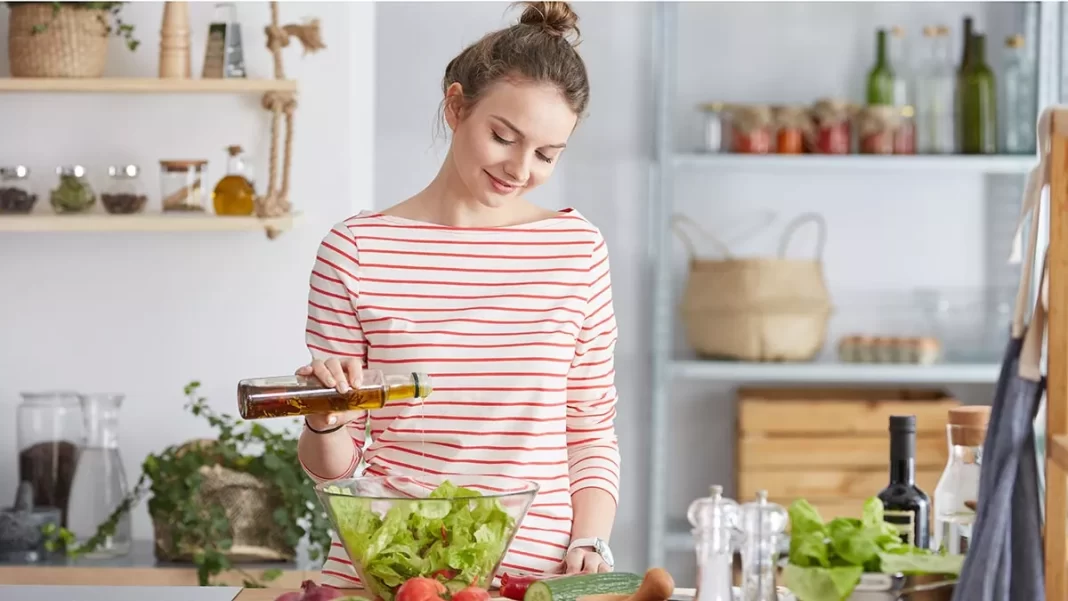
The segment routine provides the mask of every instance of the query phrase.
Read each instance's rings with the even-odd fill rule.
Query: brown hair
[[[443,94],[454,82],[462,86],[465,107],[471,107],[488,88],[502,79],[511,78],[521,81],[552,84],[557,87],[576,115],[583,117],[589,101],[589,84],[585,65],[575,48],[578,42],[579,31],[576,25],[578,17],[567,2],[550,1],[546,2],[521,2],[527,6],[516,25],[487,34],[466,48],[447,65],[442,82]],[[575,42],[567,39],[574,32]]]

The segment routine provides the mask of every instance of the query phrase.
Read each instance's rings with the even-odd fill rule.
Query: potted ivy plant
[[[121,19],[122,2],[6,2],[10,9],[8,43],[10,71],[13,77],[64,78],[90,78],[102,76],[107,61],[108,39],[110,35],[120,36],[131,51],[136,50],[140,42],[134,37],[134,26]]]
[[[298,543],[307,536],[312,560],[324,557],[330,546],[329,520],[314,492],[314,483],[301,468],[297,455],[297,438],[290,433],[273,431],[258,423],[242,422],[211,409],[197,393],[200,383],[193,381],[185,387],[188,411],[205,420],[217,433],[217,437],[167,447],[161,453],[148,455],[142,463],[142,475],[127,496],[89,539],[77,544],[72,533],[64,529],[48,531],[49,548],[75,558],[92,551],[113,533],[121,517],[148,496],[148,509],[154,525],[156,558],[160,560],[190,562],[196,566],[200,585],[210,585],[216,576],[243,563],[293,559]],[[244,572],[245,586],[260,586],[281,572],[271,571],[257,578]]]

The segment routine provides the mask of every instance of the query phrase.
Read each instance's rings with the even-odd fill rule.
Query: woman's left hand
[[[611,572],[611,568],[606,564],[600,554],[590,548],[584,548],[580,547],[571,550],[565,557],[562,571],[566,574]]]

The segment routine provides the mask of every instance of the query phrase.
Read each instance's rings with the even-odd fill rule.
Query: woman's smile
[[[501,179],[494,176],[487,171],[484,170],[490,181],[491,186],[498,194],[510,194],[523,185],[520,184],[514,184]]]

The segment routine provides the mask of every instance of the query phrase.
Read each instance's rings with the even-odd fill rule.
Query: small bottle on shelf
[[[1002,128],[1001,137],[1001,145],[1004,152],[1012,154],[1030,154],[1036,152],[1037,106],[1035,92],[1036,81],[1034,65],[1022,35],[1017,34],[1007,38],[1005,45],[1005,66],[1002,78],[1002,97],[1005,104],[1000,120]]]
[[[344,394],[331,387],[323,385],[317,378],[294,375],[240,380],[237,391],[239,412],[243,419],[260,419],[361,410],[381,409],[387,402],[428,397],[432,392],[432,381],[429,375],[422,373],[398,374],[386,374],[380,370],[364,370],[361,385]]]
[[[248,169],[242,157],[242,148],[238,145],[232,145],[226,148],[228,153],[227,173],[216,185],[213,191],[213,205],[216,215],[233,216],[248,216],[253,214],[255,207],[255,190],[248,173]]]
[[[108,182],[101,194],[101,201],[106,211],[111,214],[130,214],[142,212],[148,199],[143,186],[139,178],[140,170],[137,165],[130,164],[121,166],[113,165],[108,168]]]
[[[995,76],[985,58],[986,36],[982,34],[975,34],[971,39],[970,61],[959,80],[960,108],[960,127],[961,150],[962,154],[997,154],[997,117]]]
[[[917,486],[915,478],[916,450],[916,417],[912,415],[905,416],[895,415],[889,419],[890,449],[889,484],[877,495],[884,505],[884,520],[898,529],[903,542],[913,545],[918,548],[927,549],[929,545],[930,517],[930,500],[927,494]]]
[[[956,83],[952,61],[948,26],[930,26],[923,29],[924,39],[920,61],[916,73],[916,83],[914,87],[916,98],[917,152],[924,154],[952,154],[955,150],[956,142],[954,132],[954,96]]]
[[[894,94],[895,78],[893,68],[891,64],[888,49],[887,31],[883,28],[876,31],[875,63],[868,74],[866,100],[868,105],[894,105]]]

